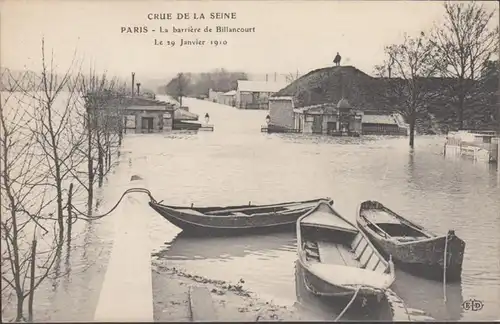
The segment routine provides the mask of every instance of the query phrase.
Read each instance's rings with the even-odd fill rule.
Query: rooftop
[[[368,115],[364,114],[362,118],[362,123],[379,124],[393,125],[397,125],[398,124],[394,116],[390,115]]]
[[[236,95],[236,90],[232,90],[230,91],[226,92],[222,95],[229,96]]]
[[[287,82],[281,82],[259,81],[237,80],[238,90],[245,92],[268,92],[275,93],[279,91],[287,86]]]

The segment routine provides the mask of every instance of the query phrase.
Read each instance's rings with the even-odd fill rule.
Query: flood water
[[[126,134],[121,156],[122,161],[103,190],[104,204],[113,205],[122,192],[121,186],[129,182],[131,173],[140,175],[156,199],[172,205],[227,205],[301,200],[328,196],[334,198],[336,210],[354,221],[357,206],[362,200],[373,199],[380,201],[393,210],[423,225],[433,232],[443,234],[452,228],[466,243],[462,282],[446,285],[446,303],[442,284],[421,279],[398,270],[393,290],[411,307],[425,311],[430,316],[439,320],[498,320],[500,281],[499,250],[500,188],[496,170],[487,165],[443,157],[443,137],[416,137],[416,149],[410,153],[406,138],[371,137],[351,138],[337,138],[309,135],[260,133],[260,126],[265,123],[266,111],[245,111],[204,101],[184,98],[184,103],[203,120],[205,113],[210,113],[210,123],[215,125],[215,132],[146,134]],[[242,277],[245,281],[244,287],[267,299],[290,305],[297,302],[295,272],[296,248],[295,234],[290,233],[230,238],[192,238],[176,235],[181,231],[153,211],[145,201],[142,211],[151,218],[151,234],[156,252],[160,252],[160,258],[191,273],[211,278],[237,282]],[[71,292],[81,288],[89,292],[88,296],[98,294],[103,271],[102,266],[70,282]],[[95,225],[92,243],[87,248],[95,250],[112,230],[112,222],[102,222]],[[58,298],[57,309],[67,309],[58,316],[48,316],[55,320],[70,320],[66,299],[70,293]],[[484,303],[483,309],[475,312],[462,310],[462,302],[476,298]],[[80,313],[78,320],[92,319],[95,302],[89,301]],[[319,312],[329,312],[311,297],[307,306]]]

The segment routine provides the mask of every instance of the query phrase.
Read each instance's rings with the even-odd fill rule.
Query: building
[[[362,120],[362,135],[389,135],[404,136],[408,135],[409,129],[408,124],[406,124],[402,115],[398,113],[388,113],[384,114],[379,112],[365,111]]]
[[[286,82],[253,81],[243,80],[238,80],[235,99],[235,104],[237,108],[244,109],[263,109],[265,110],[269,108],[269,100],[270,96],[287,86]]]
[[[285,131],[295,129],[294,104],[293,97],[270,97],[268,105],[269,107],[269,116],[268,129],[274,129],[278,131],[281,130]]]
[[[172,130],[173,121],[175,108],[165,102],[142,98],[134,98],[130,100],[129,104],[124,107],[125,132],[147,133],[156,132],[160,132],[166,130]]]
[[[207,99],[212,102],[219,103],[220,103],[221,99],[221,96],[225,93],[221,91],[214,91],[213,89],[209,89],[208,96],[208,98]]]
[[[224,93],[219,97],[220,99],[219,103],[230,106],[235,106],[236,104],[236,90],[232,90],[225,93]]]
[[[124,116],[125,132],[148,133],[165,131],[169,131],[177,129],[183,129],[183,121],[196,121],[199,117],[198,115],[188,111],[185,107],[180,107],[178,102],[170,98],[165,99],[165,101],[155,100],[142,97],[136,97],[128,99],[124,106]]]
[[[324,134],[338,136],[359,136],[361,133],[361,128],[362,112],[356,110],[351,106],[347,100],[343,98],[337,104],[327,103],[299,108],[294,110],[295,129],[302,133],[319,134]]]

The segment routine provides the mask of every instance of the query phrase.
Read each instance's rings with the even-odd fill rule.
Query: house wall
[[[270,122],[275,125],[291,129],[295,129],[295,124],[293,108],[293,104],[291,100],[269,100],[269,110]]]
[[[406,135],[406,130],[403,131],[398,125],[394,124],[380,124],[366,123],[362,123],[362,134],[371,135]]]
[[[139,133],[142,132],[147,132],[147,129],[142,129],[142,119],[145,118],[153,118],[153,126],[152,130],[153,132],[157,132],[163,130],[163,116],[164,112],[136,112],[135,115],[136,119],[135,126],[136,126],[135,131]]]
[[[235,96],[223,95],[221,97],[221,102],[219,103],[230,106],[234,106],[235,102]]]
[[[239,91],[238,89],[236,97],[236,107],[243,109],[269,109],[269,97],[274,93],[268,92],[257,92]]]
[[[303,120],[303,124],[302,133],[307,134],[312,134],[313,132],[313,128],[314,116],[310,115],[302,115]]]
[[[169,110],[163,114],[163,131],[170,131],[174,128],[173,127],[174,111],[175,110],[171,109]]]
[[[237,92],[239,93],[237,105],[238,108],[245,109],[247,108],[247,105],[252,103],[253,97],[251,92]]]
[[[211,89],[209,89],[208,99],[213,102],[218,102],[219,104],[222,100],[222,99],[224,92],[218,92]]]
[[[360,135],[362,132],[362,120],[360,119],[355,119],[351,121],[349,127],[349,131],[354,132],[358,132]]]

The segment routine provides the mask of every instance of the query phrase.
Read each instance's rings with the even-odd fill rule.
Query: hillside
[[[390,109],[379,93],[381,84],[377,79],[372,77],[352,66],[342,66],[338,67],[330,67],[314,70],[296,80],[276,94],[275,96],[294,96],[297,106],[305,106],[329,102],[338,102],[342,97],[342,83],[344,86],[344,97],[348,98],[350,103],[355,107],[365,110],[383,110]]]
[[[343,95],[356,108],[363,110],[394,111],[403,106],[402,98],[397,96],[393,90],[401,85],[402,80],[395,78],[388,79],[372,77],[352,66],[340,66],[323,68],[311,71],[275,94],[275,96],[293,96],[297,107],[332,102],[337,103],[342,97],[342,84],[343,86]],[[418,113],[417,129],[418,133],[441,133],[456,127],[456,101],[452,94],[456,80],[443,78],[421,79],[423,87],[429,89],[429,98],[426,104],[426,108]],[[474,84],[475,89],[472,96],[468,99],[464,111],[464,118],[465,124],[468,128],[489,129],[497,127],[498,121],[497,97],[494,93],[498,87],[498,73],[493,73]]]

